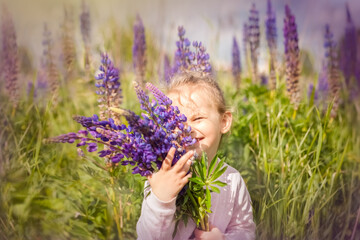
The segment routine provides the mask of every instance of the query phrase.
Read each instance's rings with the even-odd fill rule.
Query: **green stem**
[[[111,175],[110,180],[112,187],[112,192],[111,199],[113,206],[115,220],[117,228],[119,239],[123,239],[122,232],[120,225],[119,216],[116,205],[115,187],[114,180],[114,179]],[[112,173],[112,169],[110,169],[110,173]]]

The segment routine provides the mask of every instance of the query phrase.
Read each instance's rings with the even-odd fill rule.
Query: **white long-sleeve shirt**
[[[255,224],[253,220],[251,201],[249,194],[244,181],[238,171],[225,163],[228,168],[218,180],[228,184],[220,189],[220,193],[211,193],[211,209],[212,213],[209,216],[209,222],[220,230],[224,235],[226,240],[242,240],[255,239]],[[164,202],[160,200],[152,193],[147,196],[148,192],[151,191],[151,187],[145,187],[145,196],[142,206],[141,215],[137,224],[137,228],[138,240],[171,240],[175,225],[174,216],[176,209],[176,198],[168,202]],[[176,235],[174,240],[185,240],[194,238],[193,232],[196,228],[196,224],[190,219],[185,227],[183,222],[179,223]]]

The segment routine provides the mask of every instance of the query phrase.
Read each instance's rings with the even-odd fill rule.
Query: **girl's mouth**
[[[204,139],[203,137],[201,138],[196,138],[196,141],[199,142]]]

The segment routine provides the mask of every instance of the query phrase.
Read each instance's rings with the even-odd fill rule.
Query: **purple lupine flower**
[[[86,1],[84,0],[82,2],[82,11],[80,17],[81,32],[84,45],[85,49],[85,54],[84,59],[85,67],[87,70],[90,66],[90,61],[89,57],[90,45],[91,38],[90,37],[91,28],[90,13],[88,5],[84,2]]]
[[[267,18],[265,22],[266,30],[266,37],[270,55],[270,65],[269,63],[270,71],[270,89],[275,89],[276,87],[276,70],[277,42],[277,36],[276,21],[276,17],[275,13],[272,8],[271,0],[268,0],[267,9]]]
[[[171,70],[170,61],[168,55],[165,55],[164,58],[163,79],[163,80],[165,84],[165,85],[169,85],[171,80],[172,68]]]
[[[250,49],[249,38],[250,38],[249,33],[250,35],[249,27],[247,23],[244,23],[243,28],[243,49],[245,60],[246,66],[247,64],[248,72],[250,72],[251,64],[250,56],[250,52],[249,47]]]
[[[122,91],[120,87],[119,75],[119,71],[113,64],[111,60],[106,53],[101,53],[101,65],[99,68],[99,73],[94,77],[98,82],[94,85],[99,89],[95,92],[100,96],[98,101],[100,109],[100,118],[103,119],[107,118],[114,117],[114,113],[110,111],[110,107],[119,107],[122,101]]]
[[[145,56],[146,50],[145,31],[142,20],[141,19],[139,15],[137,15],[136,18],[133,29],[134,33],[134,41],[132,50],[133,56],[133,64],[137,78],[137,81],[143,85],[144,85],[144,79],[147,61],[146,60],[146,54]]]
[[[195,49],[195,51],[190,51],[191,43],[189,39],[185,38],[185,30],[182,26],[178,26],[178,31],[179,41],[176,42],[177,48],[176,53],[175,51],[174,66],[172,72],[174,74],[188,70],[201,72],[204,74],[209,74],[213,71],[211,65],[209,61],[210,57],[208,53],[206,53],[206,49],[204,45],[200,42],[194,41],[192,45]]]
[[[179,109],[171,105],[171,100],[152,84],[147,84],[147,88],[152,92],[158,101],[154,100],[150,102],[149,98],[141,88],[139,84],[135,82],[135,89],[143,110],[145,110],[140,116],[129,110],[118,110],[127,120],[128,125],[118,125],[111,117],[107,120],[101,120],[96,114],[92,117],[86,117],[80,116],[73,118],[87,130],[81,130],[76,133],[70,133],[49,139],[49,142],[73,143],[76,141],[78,147],[85,146],[89,152],[97,151],[99,156],[107,159],[108,163],[114,166],[118,164],[133,166],[133,174],[139,174],[143,176],[149,175],[161,168],[162,163],[171,147],[177,148],[173,162],[175,164],[185,152],[185,148],[194,144],[197,141],[190,136],[191,128],[186,125],[186,117],[180,113]],[[101,146],[105,146],[101,151]]]
[[[250,11],[249,22],[249,26],[248,24],[249,30],[249,44],[250,48],[251,66],[253,81],[253,82],[257,82],[258,80],[258,50],[260,43],[260,39],[259,18],[259,13],[254,3],[253,3]]]
[[[41,58],[40,68],[38,72],[38,76],[37,81],[40,82],[46,82],[50,89],[50,92],[53,100],[56,104],[57,100],[59,87],[59,76],[57,68],[55,64],[53,53],[53,44],[51,36],[51,33],[47,26],[47,24],[44,24],[43,37],[42,45],[43,47],[43,52]]]
[[[350,81],[351,77],[355,75],[357,59],[357,37],[356,28],[353,22],[350,12],[348,4],[346,4],[346,13],[347,19],[346,23],[344,40],[342,45],[341,54],[341,63],[340,67],[344,75],[346,84],[350,89],[354,87],[350,85]]]
[[[186,38],[184,37],[186,32],[183,26],[179,26],[178,29],[178,35],[179,39],[176,43],[177,49],[175,53],[174,64],[173,70],[173,74],[183,71],[189,68],[190,62],[190,61],[189,57],[191,53],[190,50],[190,41]]]
[[[325,57],[326,75],[327,81],[329,85],[330,89],[330,92],[331,100],[333,100],[333,104],[331,114],[332,117],[336,117],[337,111],[339,104],[340,99],[339,98],[340,93],[339,89],[340,85],[338,69],[338,60],[337,53],[336,44],[333,39],[333,35],[328,24],[325,27],[325,41],[324,45],[325,49]]]
[[[234,78],[237,89],[239,88],[241,79],[241,68],[240,53],[237,41],[235,37],[233,37],[232,54],[232,70],[233,78]]]
[[[90,34],[91,28],[90,15],[89,8],[85,1],[83,0],[82,3],[82,11],[80,17],[81,32],[83,41],[85,45],[88,45],[90,42]]]
[[[11,16],[6,7],[4,5],[2,12],[2,24],[1,28],[2,34],[2,52],[1,56],[2,60],[2,76],[5,82],[5,87],[9,96],[10,100],[15,108],[16,107],[19,99],[18,71],[18,49],[16,37],[16,33],[13,21]]]
[[[285,47],[286,75],[286,79],[287,91],[290,97],[290,101],[294,106],[295,110],[297,110],[300,101],[299,90],[299,77],[300,73],[299,66],[299,53],[298,40],[297,27],[295,22],[295,18],[287,4],[285,7],[284,32]]]
[[[72,74],[75,67],[76,61],[76,52],[74,36],[75,36],[74,32],[75,32],[74,28],[73,13],[72,9],[68,10],[67,8],[64,8],[64,18],[61,28],[62,26],[62,51],[63,65],[65,74],[65,81],[68,81]]]

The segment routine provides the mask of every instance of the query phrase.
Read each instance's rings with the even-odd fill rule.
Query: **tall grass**
[[[359,166],[360,158],[359,151],[360,147],[359,126],[353,122],[354,114],[351,104],[345,107],[336,119],[330,119],[331,105],[322,111],[315,106],[312,98],[308,103],[304,101],[297,111],[297,116],[293,118],[294,108],[285,95],[283,85],[275,91],[268,91],[265,86],[257,86],[249,84],[232,96],[238,111],[231,134],[227,139],[230,144],[224,145],[226,153],[245,178],[253,203],[257,225],[257,235],[259,239],[339,239],[350,238],[359,206]]]

